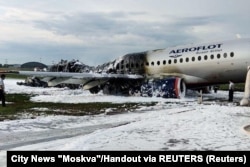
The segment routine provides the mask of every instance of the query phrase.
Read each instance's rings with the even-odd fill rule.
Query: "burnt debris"
[[[49,71],[52,72],[71,72],[80,73],[84,73],[88,72],[87,73],[94,70],[95,67],[86,65],[82,63],[78,60],[72,59],[74,60],[69,61],[67,60],[63,60],[63,59],[57,64],[55,64],[50,67]]]

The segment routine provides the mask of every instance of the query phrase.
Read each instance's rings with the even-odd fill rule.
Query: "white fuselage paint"
[[[234,82],[244,82],[247,72],[247,68],[250,64],[250,39],[239,39],[235,40],[222,42],[214,42],[197,45],[187,45],[153,51],[148,51],[146,59],[149,65],[145,67],[146,69],[146,75],[151,78],[158,77],[162,77],[175,76],[183,78],[187,85],[188,86],[210,85],[214,84],[227,83],[230,79]]]

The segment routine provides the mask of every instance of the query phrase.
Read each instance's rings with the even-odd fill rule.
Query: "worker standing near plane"
[[[0,83],[0,98],[2,101],[2,106],[5,107],[6,106],[5,103],[5,88],[4,84],[5,74],[1,74]]]
[[[227,101],[232,102],[233,101],[234,87],[234,83],[231,81],[229,81],[229,100]]]

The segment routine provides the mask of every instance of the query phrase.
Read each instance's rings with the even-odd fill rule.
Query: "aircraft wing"
[[[29,76],[46,77],[51,77],[68,78],[85,79],[99,79],[116,78],[121,78],[126,79],[124,78],[131,79],[140,79],[145,78],[141,75],[131,74],[116,74],[98,73],[78,73],[60,72],[42,72],[24,71],[19,71],[19,74]]]
[[[47,82],[49,87],[50,86],[56,86],[60,84],[79,84],[83,85],[83,89],[90,89],[94,87],[102,84],[110,80],[111,79],[132,79],[132,80],[145,78],[141,75],[129,74],[117,74],[97,73],[79,73],[59,72],[44,72],[24,71],[19,71],[19,74],[29,76],[41,77],[44,78],[43,81]]]

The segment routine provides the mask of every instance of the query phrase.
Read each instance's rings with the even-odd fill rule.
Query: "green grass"
[[[28,76],[21,75],[17,73],[7,73],[6,75],[6,79],[10,79],[8,78],[15,79],[26,79],[27,77]]]
[[[10,102],[6,107],[2,107],[0,103],[0,121],[8,119],[18,119],[22,115],[27,114],[33,117],[46,114],[51,115],[73,115],[78,116],[87,115],[91,115],[103,113],[108,109],[113,111],[106,114],[114,114],[131,111],[139,107],[139,105],[143,105],[140,103],[123,103],[118,104],[106,102],[98,103],[92,102],[94,103],[84,103],[76,104],[60,103],[38,102],[31,102],[29,98],[33,95],[23,94],[6,94],[6,101]],[[6,73],[6,79],[26,79],[28,76],[23,76],[16,73]],[[47,111],[39,111],[34,108],[47,108]],[[149,106],[157,104],[153,102],[152,103],[148,103],[142,104]]]
[[[91,115],[104,113],[107,109],[112,109],[112,112],[108,113],[109,114],[114,114],[131,111],[135,110],[137,108],[142,105],[142,104],[138,103],[126,103],[122,104],[120,103],[118,104],[106,102],[98,103],[86,103],[74,104],[62,103],[58,103],[38,102],[40,103],[30,101],[30,95],[22,94],[7,94],[6,97],[6,101],[10,102],[12,102],[5,107],[1,107],[0,105],[0,121],[7,119],[18,119],[21,115],[26,114],[32,116],[30,117],[35,117],[39,115],[72,115],[76,116]],[[34,108],[47,108],[47,110],[45,111],[39,111]],[[150,103],[143,104],[144,105],[151,106],[157,104],[154,102]]]
[[[29,71],[32,69],[25,69],[10,67],[11,68],[6,68],[2,67],[1,69],[0,67],[0,73],[5,73],[6,77],[6,79],[10,78],[17,79],[25,79],[28,77],[23,75],[18,74],[18,71],[22,70],[23,71]]]
[[[245,85],[245,83],[236,83],[235,86],[235,91],[244,91]],[[223,90],[227,91],[229,88],[229,84],[223,84],[219,86],[219,90]]]

